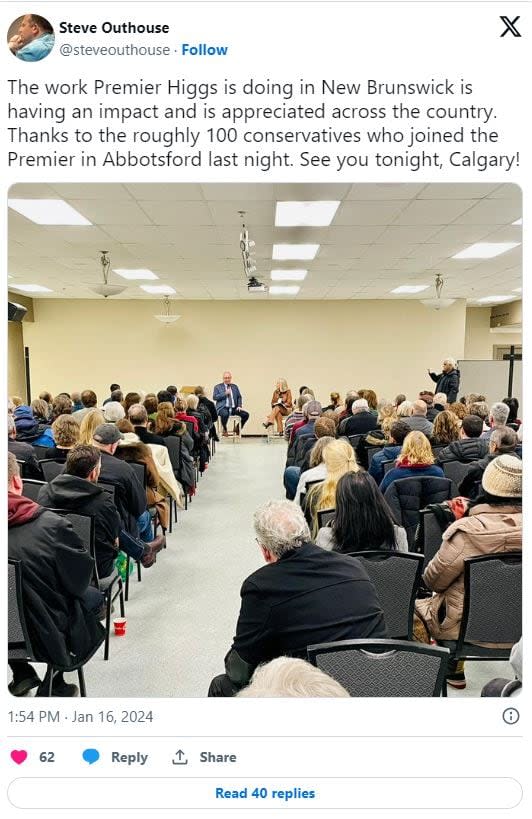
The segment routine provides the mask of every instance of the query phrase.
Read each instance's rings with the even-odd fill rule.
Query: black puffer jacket
[[[450,372],[437,374],[433,372],[429,373],[430,377],[436,384],[436,392],[444,393],[447,397],[448,404],[456,402],[458,394],[460,381],[460,372],[457,368]]]
[[[437,457],[437,463],[443,463],[453,461],[459,461],[462,463],[471,463],[484,457],[488,451],[489,442],[487,439],[475,438],[466,438],[454,442],[440,451]]]
[[[8,557],[22,562],[22,592],[29,635],[36,659],[66,669],[82,661],[89,659],[103,641],[105,634],[103,627],[85,607],[83,597],[90,583],[95,562],[83,547],[71,524],[64,518],[42,507],[30,500],[10,492],[8,496]]]
[[[397,524],[404,527],[406,531],[410,552],[414,547],[416,530],[420,517],[420,510],[431,504],[440,503],[451,498],[452,494],[452,483],[449,479],[430,476],[409,478],[393,481],[387,489],[384,496],[391,510]]]

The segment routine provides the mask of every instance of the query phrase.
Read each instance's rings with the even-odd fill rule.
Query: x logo
[[[510,31],[514,37],[520,37],[522,36],[515,25],[520,18],[520,16],[516,16],[513,20],[506,16],[501,16],[500,19],[504,22],[506,27],[504,31],[500,36],[503,37]]]

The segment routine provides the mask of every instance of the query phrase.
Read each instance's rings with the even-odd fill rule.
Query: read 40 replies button
[[[232,811],[243,809],[299,808],[303,806],[324,810],[353,809],[409,810],[434,804],[435,794],[450,793],[462,811],[475,809],[487,811],[512,809],[519,805],[522,795],[520,783],[510,777],[323,777],[311,779],[297,779],[266,777],[260,779],[168,777],[139,776],[138,771],[133,772],[127,777],[104,778],[91,776],[67,778],[45,777],[22,777],[11,782],[8,791],[9,800],[14,807],[42,811],[48,809],[69,809],[73,816],[78,809],[105,811],[143,809],[151,815],[158,810],[187,810],[216,808]]]

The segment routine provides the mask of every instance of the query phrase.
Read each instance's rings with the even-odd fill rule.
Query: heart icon
[[[14,762],[19,765],[23,763],[28,757],[27,751],[23,750],[12,750],[11,753],[11,757]]]

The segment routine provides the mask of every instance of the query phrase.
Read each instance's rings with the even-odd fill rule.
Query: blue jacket
[[[14,419],[17,433],[16,437],[18,441],[25,441],[32,444],[49,447],[54,445],[54,440],[51,427],[36,420],[34,417],[30,407],[26,405],[20,405],[14,412]]]
[[[368,471],[378,484],[380,484],[384,476],[384,472],[383,461],[396,460],[401,450],[401,445],[394,445],[385,446],[381,451],[374,454],[371,460]]]
[[[396,467],[390,470],[384,477],[379,488],[383,494],[390,484],[397,480],[413,477],[445,477],[442,467],[431,465],[423,468],[405,467]]]
[[[223,382],[214,386],[213,399],[216,405],[216,410],[219,414],[220,410],[226,407],[226,396],[225,394],[226,386]],[[238,385],[232,383],[229,385],[232,392],[234,404],[234,408],[242,407],[243,401]]]

